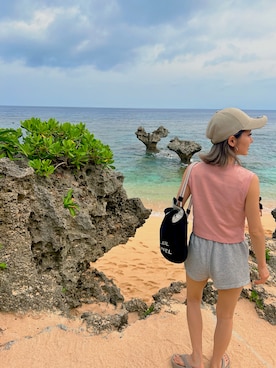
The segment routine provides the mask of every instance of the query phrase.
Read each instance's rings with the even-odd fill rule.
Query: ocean
[[[157,214],[162,212],[164,207],[171,204],[172,197],[176,195],[184,169],[177,154],[167,148],[168,143],[176,136],[181,140],[193,140],[202,146],[202,152],[208,151],[211,145],[205,134],[207,123],[215,110],[201,109],[151,109],[119,108],[90,108],[68,107],[38,107],[16,106],[0,106],[0,128],[20,128],[20,122],[33,117],[39,118],[43,121],[53,118],[61,123],[65,122],[76,123],[83,122],[89,130],[96,138],[109,145],[114,154],[114,167],[124,175],[124,187],[129,198],[140,197],[147,208],[153,208]],[[268,122],[264,128],[252,131],[254,141],[250,148],[248,156],[240,156],[242,165],[256,173],[260,180],[261,193],[264,212],[271,212],[276,206],[276,110],[245,110],[251,116],[268,115]],[[144,128],[147,133],[151,133],[163,125],[169,132],[167,137],[161,139],[157,145],[160,152],[155,154],[147,154],[145,145],[137,138],[135,133],[140,126]],[[198,162],[199,158],[195,153],[193,160]]]

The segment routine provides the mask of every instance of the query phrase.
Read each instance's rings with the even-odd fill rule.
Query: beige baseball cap
[[[219,143],[225,140],[231,136],[237,134],[241,130],[251,130],[260,128],[264,126],[267,121],[267,117],[265,116],[255,118],[249,117],[246,113],[241,110],[237,108],[226,108],[216,112],[211,119],[208,124],[206,132],[206,136],[210,139],[213,144]]]

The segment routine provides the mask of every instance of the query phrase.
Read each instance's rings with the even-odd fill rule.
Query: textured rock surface
[[[146,146],[147,153],[148,152],[156,153],[160,151],[157,147],[157,143],[161,140],[161,138],[167,137],[168,133],[168,130],[162,126],[161,126],[156,130],[151,133],[147,133],[144,128],[140,126],[135,133],[138,139],[143,142]]]
[[[243,290],[243,296],[255,303],[255,308],[260,317],[264,318],[273,325],[276,325],[276,297],[275,293],[276,281],[276,243],[275,239],[266,239],[266,248],[268,256],[267,263],[270,274],[268,281],[264,284],[260,285],[252,285],[252,288]],[[257,265],[255,257],[253,252],[251,248],[251,243],[248,235],[248,240],[250,247],[250,258],[251,280],[257,279]]]
[[[48,178],[43,178],[34,174],[33,170],[25,162],[0,159],[0,263],[6,264],[8,268],[0,270],[0,310],[5,311],[58,309],[64,311],[77,306],[83,302],[104,301],[115,305],[124,299],[119,289],[101,273],[89,266],[92,263],[115,246],[127,242],[150,215],[150,210],[145,209],[139,198],[128,199],[123,186],[123,177],[120,173],[94,166],[90,166],[74,173],[58,168],[57,172]],[[80,206],[79,214],[73,218],[63,204],[63,198],[71,187],[74,191],[75,202]]]
[[[201,145],[193,141],[189,141],[181,140],[180,141],[178,137],[175,137],[175,138],[171,140],[167,147],[171,150],[177,153],[180,158],[181,162],[185,164],[189,164],[193,155],[198,152],[202,149]]]

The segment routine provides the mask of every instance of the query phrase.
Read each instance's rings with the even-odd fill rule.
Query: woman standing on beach
[[[231,339],[234,310],[243,287],[251,282],[248,261],[248,247],[244,239],[245,218],[247,219],[251,241],[257,259],[259,279],[254,282],[258,284],[265,283],[269,276],[269,272],[266,265],[265,250],[265,237],[260,218],[259,207],[259,198],[260,194],[258,177],[252,172],[241,166],[237,155],[247,155],[249,147],[252,142],[251,130],[263,127],[267,121],[267,117],[252,118],[238,108],[226,108],[215,113],[208,124],[206,135],[213,144],[209,153],[200,156],[202,161],[193,167],[185,194],[183,204],[192,194],[193,202],[193,231],[190,238],[189,253],[185,263],[187,287],[187,318],[193,354],[173,355],[171,362],[174,368],[203,368],[201,303],[203,290],[209,278],[213,280],[214,285],[218,290],[218,298],[216,308],[217,323],[214,335],[213,351],[210,368],[230,368],[230,360],[226,352]]]

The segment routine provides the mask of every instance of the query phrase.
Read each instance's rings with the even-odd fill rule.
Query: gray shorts
[[[230,244],[226,244],[212,241],[201,238],[192,233],[190,238],[188,256],[185,262],[185,268],[187,273],[190,278],[196,281],[202,281],[210,278],[213,280],[214,286],[218,289],[225,289],[238,288],[246,285],[250,283],[250,276],[248,260],[249,252],[247,243],[245,241],[238,243]]]

